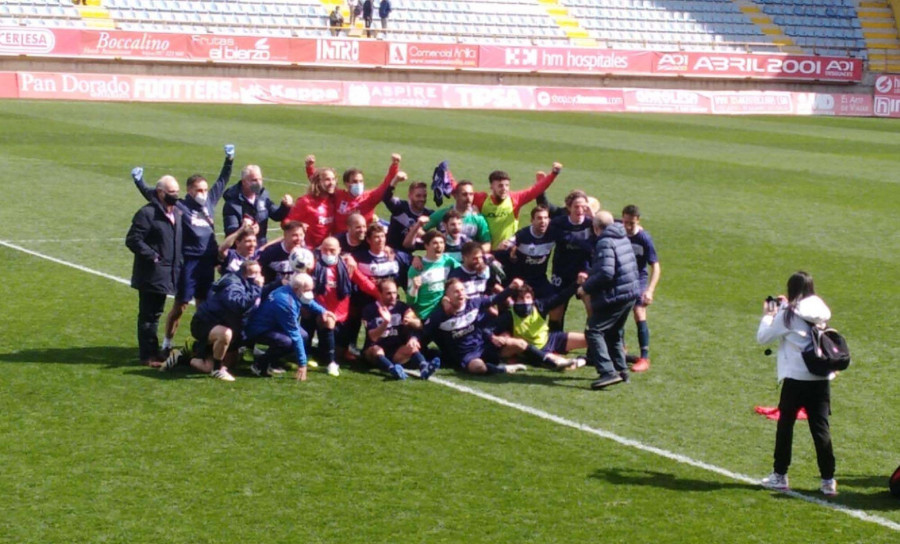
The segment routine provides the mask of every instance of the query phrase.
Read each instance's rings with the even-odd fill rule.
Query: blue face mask
[[[354,183],[349,185],[349,191],[352,196],[357,197],[361,195],[364,191],[364,183]]]
[[[339,258],[335,255],[325,254],[323,253],[321,257],[323,262],[328,266],[332,266],[336,264],[338,259]]]
[[[516,314],[518,316],[522,318],[528,317],[532,313],[533,309],[533,303],[513,303],[513,310]]]

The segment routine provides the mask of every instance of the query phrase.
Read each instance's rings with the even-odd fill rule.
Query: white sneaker
[[[765,487],[778,490],[789,490],[789,485],[788,476],[773,471],[770,475],[763,479],[762,478],[761,484]]]
[[[235,381],[235,379],[228,371],[226,367],[221,367],[220,369],[214,370],[211,374],[212,377],[217,379],[229,382]]]
[[[267,351],[263,350],[256,346],[254,346],[252,353],[254,357],[259,357],[265,354],[266,352]]]
[[[307,366],[310,368],[318,368],[319,365],[318,364],[315,360],[309,359],[307,362]]]
[[[586,358],[582,356],[578,356],[573,359],[574,363],[574,368],[577,369],[586,366],[587,362]]]
[[[833,478],[831,479],[823,479],[821,482],[821,491],[824,495],[829,496],[834,496],[838,494],[837,489],[837,481]]]
[[[517,372],[526,370],[527,366],[523,364],[506,364],[506,373],[513,374]]]
[[[284,376],[286,372],[284,368],[278,367],[269,367],[267,374],[271,377],[280,377]]]
[[[327,371],[328,375],[335,377],[340,376],[340,370],[339,365],[335,362],[330,362],[327,367]]]

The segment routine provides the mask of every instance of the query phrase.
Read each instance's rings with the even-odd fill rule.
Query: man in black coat
[[[140,360],[142,364],[157,367],[163,363],[159,352],[158,323],[163,311],[167,295],[174,295],[183,261],[182,250],[182,212],[176,207],[179,197],[179,185],[176,178],[166,175],[157,182],[155,196],[134,215],[131,226],[126,237],[126,245],[134,254],[134,260],[131,284],[139,293],[139,308],[137,330]]]

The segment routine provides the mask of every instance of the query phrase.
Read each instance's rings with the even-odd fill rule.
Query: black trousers
[[[137,337],[139,349],[139,355],[141,362],[145,363],[160,356],[159,351],[158,331],[159,321],[164,309],[167,294],[139,290],[139,310],[137,322]]]
[[[803,381],[786,378],[783,383],[779,405],[780,414],[777,426],[774,460],[774,471],[780,474],[786,474],[791,463],[793,432],[798,410],[802,407],[806,409],[810,431],[815,446],[819,470],[822,479],[832,479],[835,471],[835,462],[829,424],[830,406],[830,381],[826,380]]]

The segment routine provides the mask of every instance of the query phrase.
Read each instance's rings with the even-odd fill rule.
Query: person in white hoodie
[[[801,407],[806,409],[811,434],[814,442],[821,479],[821,491],[828,496],[837,495],[837,485],[834,478],[835,462],[829,424],[830,404],[830,380],[834,378],[834,372],[826,377],[814,375],[807,370],[802,355],[803,350],[811,344],[810,327],[823,324],[831,317],[830,309],[820,297],[816,296],[812,277],[807,272],[799,271],[790,277],[787,283],[787,296],[780,295],[776,304],[764,303],[764,313],[757,332],[757,340],[761,345],[780,340],[777,352],[777,376],[782,385],[779,406],[780,416],[777,424],[773,473],[761,481],[764,486],[781,490],[789,489],[787,473],[791,461],[793,430],[798,411]]]

